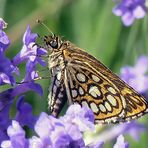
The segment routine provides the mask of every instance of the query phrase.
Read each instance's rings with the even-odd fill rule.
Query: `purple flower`
[[[7,133],[10,138],[9,140],[6,140],[1,143],[1,147],[4,148],[12,147],[13,148],[13,147],[18,148],[23,148],[21,147],[26,148],[28,148],[28,141],[25,137],[25,132],[22,127],[21,127],[17,121],[12,121],[12,125],[9,126],[7,130]]]
[[[29,127],[33,129],[35,123],[37,119],[37,117],[33,116],[32,111],[32,106],[28,103],[24,102],[24,96],[22,96],[18,99],[17,104],[17,112],[15,118],[16,122],[17,120],[21,126],[25,126],[24,125]]]
[[[10,118],[9,114],[11,106],[14,100],[15,96],[19,95],[23,92],[17,91],[17,88],[13,88],[15,89],[9,89],[0,93],[0,141],[8,139],[6,132],[7,127],[10,125],[12,118]],[[29,127],[33,128],[34,125],[36,121],[36,117],[32,115],[32,108],[28,103],[24,103],[23,101],[23,97],[20,97],[20,99],[18,99],[17,108],[17,113],[15,119],[21,123],[21,125],[27,125]]]
[[[10,105],[12,102],[14,98],[13,94],[12,96],[13,90],[14,89],[10,89],[6,90],[0,93],[0,111],[1,111],[6,107],[4,106]],[[0,112],[0,113],[1,113],[2,112]]]
[[[28,26],[25,33],[23,37],[23,47],[19,53],[14,57],[12,61],[14,65],[17,65],[23,62],[26,62],[26,73],[24,78],[21,82],[26,84],[20,84],[23,86],[19,86],[19,90],[21,91],[23,87],[28,91],[28,89],[32,88],[30,89],[37,91],[41,96],[43,92],[43,91],[40,85],[35,83],[34,84],[34,79],[38,78],[38,74],[36,70],[36,65],[39,64],[42,66],[44,66],[46,65],[44,60],[39,57],[47,54],[47,52],[46,50],[42,48],[38,48],[36,44],[35,43],[37,36],[37,34],[33,33],[32,34],[29,26]]]
[[[0,144],[1,142],[1,141],[6,140],[8,137],[6,133],[6,131],[11,122],[11,120],[9,118],[9,113],[12,102],[13,98],[14,99],[11,95],[12,91],[12,89],[8,89],[8,90],[1,93],[0,94]]]
[[[19,53],[14,57],[12,61],[14,65],[17,65],[23,62],[26,62],[26,73],[24,79],[22,80],[22,84],[20,85],[18,89],[24,91],[24,90],[28,91],[29,89],[34,90],[40,94],[41,96],[43,92],[41,85],[34,83],[34,79],[38,78],[38,74],[36,70],[36,65],[39,64],[42,66],[44,66],[46,65],[45,62],[40,56],[47,54],[46,50],[42,48],[38,48],[35,42],[37,38],[37,34],[33,33],[32,34],[29,26],[28,26],[25,33],[24,32],[23,41],[23,47]]]
[[[11,122],[11,120],[9,114],[11,106],[13,102],[14,98],[12,95],[13,91],[13,89],[9,89],[1,93],[0,94],[0,144],[1,142],[1,141],[9,139],[8,138],[8,134],[7,136],[6,131]]]
[[[89,108],[85,107],[81,107],[80,105],[76,104],[72,105],[71,105],[67,111],[65,116],[60,118],[62,119],[60,120],[63,120],[63,122],[68,123],[74,124],[78,126],[79,130],[83,132],[87,130],[94,130],[94,115],[93,113]]]
[[[3,52],[0,52],[0,64],[1,62],[0,67],[0,85],[4,84],[5,83],[14,85],[15,83],[15,79],[13,75],[13,73],[14,73],[18,74],[19,72],[17,68],[18,67],[13,66],[10,60],[4,56]]]
[[[25,33],[24,32],[23,40],[23,44],[24,44],[21,50],[13,59],[14,66],[15,65],[17,65],[26,60],[34,61],[37,55],[37,47],[33,45],[35,45],[35,41],[37,37],[37,34],[31,33],[30,27],[28,26]]]
[[[47,147],[52,148],[52,145],[49,138],[46,140],[47,139],[43,140],[35,136],[33,136],[33,137],[29,139],[29,144],[30,148],[34,147],[37,148],[47,148],[45,147],[49,148]]]
[[[21,128],[16,128],[18,131],[18,133],[13,132],[13,134],[9,134],[11,129],[15,128],[15,125],[20,126],[19,124],[21,124],[21,126],[27,125],[28,127],[33,128],[36,121],[36,117],[32,115],[32,107],[28,104],[24,102],[22,97],[18,100],[17,107],[17,112],[15,117],[11,117],[10,119],[9,115],[10,109],[15,97],[27,91],[33,90],[42,95],[43,93],[42,89],[40,85],[33,82],[32,80],[34,80],[38,76],[36,72],[36,66],[38,63],[43,66],[45,66],[45,63],[39,56],[46,54],[45,50],[41,48],[37,48],[37,46],[33,46],[38,35],[31,33],[29,26],[27,30],[24,35],[23,41],[24,45],[23,48],[20,53],[18,53],[16,57],[13,58],[12,62],[7,58],[5,57],[4,52],[10,43],[9,39],[6,35],[2,30],[6,27],[6,23],[1,19],[0,20],[0,64],[1,62],[0,69],[0,85],[7,83],[10,84],[15,84],[15,79],[13,75],[13,73],[19,74],[18,68],[15,66],[23,62],[27,62],[26,67],[26,75],[24,79],[26,81],[30,81],[27,83],[23,83],[19,85],[15,85],[14,89],[10,89],[0,93],[0,142],[3,140],[8,140],[9,137],[11,139],[10,140],[3,143],[3,147],[7,147],[8,145],[14,147],[27,147],[22,144],[27,145],[22,141],[26,141],[24,139],[25,135],[23,133],[20,129]],[[16,124],[12,124],[11,128],[8,128],[13,118],[14,119],[20,122]],[[6,131],[7,129],[7,133],[6,135]]]
[[[0,19],[0,29],[2,29],[7,28],[7,24],[1,17]]]
[[[19,96],[18,95],[29,91],[33,91],[37,93],[41,96],[43,95],[43,91],[41,85],[36,83],[28,82],[24,83],[21,84],[16,86],[13,92],[14,97],[15,96]]]
[[[102,136],[98,137],[96,136],[94,140],[90,144],[86,145],[85,145],[84,141],[83,132],[87,131],[88,130],[92,130],[93,125],[94,127],[93,120],[93,114],[90,109],[84,107],[80,107],[80,105],[74,104],[76,105],[71,105],[64,116],[58,119],[52,116],[45,113],[41,113],[38,119],[32,115],[32,111],[31,106],[24,102],[23,98],[20,98],[17,104],[18,112],[16,118],[19,122],[15,121],[12,122],[12,126],[9,126],[7,130],[8,137],[5,138],[1,145],[5,148],[5,147],[12,146],[13,144],[14,147],[19,146],[24,146],[32,147],[34,146],[38,148],[50,147],[54,148],[63,147],[71,148],[71,147],[75,148],[79,147],[82,148],[84,147],[101,148],[106,140],[111,140],[115,138],[119,135],[123,133],[127,133],[135,136],[135,130],[136,132],[137,130],[136,135],[139,135],[139,129],[143,131],[143,127],[138,125],[139,124],[135,124],[135,122],[127,124],[119,125],[118,126],[106,131],[105,132]],[[37,135],[27,139],[25,137],[25,133],[21,126],[23,126],[24,125],[30,125],[32,126],[28,126],[35,131]],[[124,143],[124,138],[123,136],[119,136],[116,143],[113,147],[123,147],[127,148],[129,143],[125,142]],[[34,123],[36,124],[32,124],[31,121]],[[27,115],[24,114],[27,112]],[[82,128],[79,127],[82,126]],[[89,124],[87,123],[90,122]],[[86,124],[85,126],[83,125]],[[92,124],[91,126],[89,125]]]
[[[96,135],[94,143],[97,143],[100,139],[100,141],[104,141],[104,142],[113,140],[117,137],[122,134],[127,134],[131,136],[133,136],[131,137],[135,140],[138,140],[141,133],[142,132],[147,129],[146,128],[144,125],[133,121],[133,122],[121,124],[111,127],[113,128],[106,129],[108,130],[101,132],[97,137]]]
[[[34,145],[39,148],[49,147],[56,148],[65,147],[69,148],[74,147],[72,148],[80,147],[84,147],[84,142],[82,138],[82,134],[75,125],[71,125],[67,123],[68,124],[63,124],[60,120],[48,115],[42,112],[35,126],[35,130],[38,136],[39,137],[34,136],[29,140],[30,146],[31,147]]]
[[[13,73],[19,74],[19,72],[17,68],[18,67],[15,67],[9,59],[5,57],[4,52],[6,50],[10,43],[10,41],[5,33],[2,29],[4,29],[6,27],[6,23],[0,18],[0,64],[1,62],[0,67],[0,85],[5,84],[5,83],[14,85],[15,83],[15,78],[13,77]]]
[[[9,115],[11,106],[13,102],[14,98],[14,94],[13,89],[9,89],[1,93],[0,94],[0,144],[1,142],[1,141],[9,139],[8,138],[8,134],[7,136],[6,131],[11,122],[12,119],[11,119]],[[36,116],[35,118],[32,114],[32,110],[31,106],[27,103],[24,103],[22,99],[24,99],[21,97],[18,102],[17,106],[17,110],[18,110],[15,118],[23,125],[26,125],[32,128],[33,128],[34,124],[36,120]]]
[[[28,61],[26,64],[26,74],[24,80],[23,78],[23,82],[31,82],[31,80],[33,80],[39,77],[37,71],[36,72],[36,67],[37,61],[31,62],[32,61]]]
[[[127,83],[140,93],[144,93],[147,89],[148,91],[148,75],[146,74],[148,70],[148,57],[144,56],[140,56],[137,61],[136,65],[134,67],[128,66],[123,67],[121,70],[121,72],[120,77]]]
[[[41,145],[43,146],[52,145],[53,148],[60,147],[68,147],[66,148],[73,147],[85,147],[85,144],[83,138],[82,132],[92,129],[92,126],[94,129],[94,123],[93,125],[94,119],[93,115],[94,116],[91,110],[87,108],[83,107],[81,109],[80,105],[71,105],[64,116],[59,119],[57,119],[51,116],[49,116],[45,113],[41,113],[38,120],[37,121],[34,128],[38,136],[39,137],[32,137],[30,140],[30,144],[35,144],[38,148],[40,144]],[[48,144],[47,142],[48,140]]]
[[[116,143],[113,147],[114,148],[128,148],[129,146],[129,144],[128,143],[124,141],[124,139],[123,135],[119,135],[121,136],[118,136]]]
[[[70,123],[64,123],[64,124],[60,126],[56,125],[58,126],[55,126],[55,130],[51,133],[51,140],[53,143],[55,147],[63,147],[61,146],[65,147],[63,146],[68,147],[83,147],[85,146],[82,133],[81,132],[78,127],[78,126],[75,125]]]
[[[15,65],[17,65],[24,61],[28,61],[33,62],[37,61],[37,63],[40,63],[43,67],[45,64],[45,63],[41,58],[40,60],[40,56],[45,55],[43,54],[47,54],[47,51],[46,50],[42,48],[38,48],[35,42],[37,38],[37,34],[33,33],[32,34],[29,26],[28,26],[25,33],[24,32],[23,40],[23,44],[24,44],[21,50],[13,59],[14,66]]]
[[[2,29],[6,28],[7,27],[7,23],[1,18],[0,19],[0,52],[4,52],[8,47],[10,45],[10,41],[6,34]]]
[[[104,144],[104,142],[102,141],[98,141],[95,143],[91,143],[86,146],[89,148],[102,148]]]
[[[142,124],[135,122],[133,122],[130,124],[126,126],[130,126],[126,128],[128,128],[126,132],[125,130],[125,133],[130,135],[134,140],[138,141],[140,137],[140,134],[146,130],[148,129]]]
[[[37,147],[41,147],[41,148],[46,146],[47,147],[52,145],[50,135],[51,137],[51,132],[54,131],[56,124],[58,124],[60,125],[58,126],[63,125],[58,121],[59,120],[51,116],[49,116],[45,113],[41,113],[36,123],[34,128],[36,133],[37,133],[38,137],[33,136],[29,141],[30,145],[30,146],[35,145]]]
[[[114,9],[113,7],[113,13],[117,16],[121,16],[122,21],[125,26],[129,26],[132,25],[135,19],[139,19],[143,18],[146,14],[146,9],[145,0],[121,0],[121,4],[120,2]]]
[[[25,138],[25,132],[20,125],[20,123],[16,121],[12,121],[12,125],[8,126],[7,133],[9,138],[1,143],[1,147],[5,148],[8,147],[32,147],[34,146],[38,148],[50,147],[54,148],[63,147],[71,148],[71,147],[75,148],[79,147],[81,148],[85,147],[85,143],[84,142],[82,133],[79,129],[78,125],[73,123],[63,122],[63,120],[54,118],[55,117],[50,116],[45,113],[41,113],[39,117],[34,126],[34,129],[37,135],[32,137],[28,139]],[[28,121],[26,120],[31,121],[32,114],[30,114],[32,110],[31,109],[29,105],[23,102],[22,98],[21,98],[18,103],[19,113],[16,119],[20,121]],[[80,110],[75,113],[80,117],[81,111],[82,113],[84,118],[82,119],[86,118],[86,121],[93,118],[88,114],[88,109],[79,107],[74,105],[73,105],[69,108],[68,112],[70,112],[68,114],[73,110],[75,112],[77,107]],[[22,120],[22,118],[27,118],[24,120]],[[31,124],[32,123],[28,122],[27,124]],[[27,112],[27,116],[24,114]],[[65,116],[69,116],[70,115],[65,115]],[[23,116],[25,117],[21,117],[21,115]]]

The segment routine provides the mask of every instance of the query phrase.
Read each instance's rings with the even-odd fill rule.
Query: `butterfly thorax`
[[[50,41],[47,42],[46,40],[46,43],[48,47],[48,51],[49,49],[50,53],[48,61],[48,65],[49,69],[53,75],[54,76],[60,72],[63,71],[66,66],[68,60],[67,60],[65,56],[66,56],[65,53],[66,53],[65,50],[67,50],[67,47],[69,43],[65,41],[66,42],[62,42],[60,38],[56,37],[52,38],[53,37],[48,38],[48,41],[50,38]]]

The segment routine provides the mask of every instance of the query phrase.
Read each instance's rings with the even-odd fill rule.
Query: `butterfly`
[[[95,117],[95,124],[102,123],[112,123],[125,122],[140,117],[148,112],[148,103],[143,96],[142,96],[131,87],[122,80],[115,74],[94,57],[75,45],[68,41],[62,41],[61,37],[54,35],[44,37],[44,41],[47,49],[50,53],[48,62],[49,68],[51,75],[51,81],[50,92],[48,96],[48,101],[49,107],[51,111],[51,114],[57,117],[61,111],[67,100],[69,105],[76,103],[80,104],[82,106],[86,106],[90,108],[93,112]]]

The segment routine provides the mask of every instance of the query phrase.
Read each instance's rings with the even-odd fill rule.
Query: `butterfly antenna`
[[[37,19],[36,21],[38,21],[36,22],[44,26],[48,31],[48,32],[52,34],[53,37],[54,35],[54,33],[44,24],[41,20]]]

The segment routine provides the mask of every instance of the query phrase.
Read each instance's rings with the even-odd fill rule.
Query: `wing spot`
[[[108,87],[108,89],[107,87],[108,91],[112,93],[112,94],[116,94],[117,93],[115,89],[112,87]]]
[[[91,86],[89,89],[89,94],[96,98],[99,96],[101,96],[101,93],[97,86]]]
[[[86,76],[82,73],[77,73],[76,76],[79,82],[84,82],[82,83],[86,82]]]
[[[100,111],[104,113],[106,112],[106,109],[104,105],[102,104],[100,104],[99,107]]]
[[[122,121],[125,116],[125,110],[123,110],[119,115],[119,117],[122,118],[122,119]],[[121,119],[120,119],[120,120],[121,120]]]
[[[127,103],[126,105],[126,101],[125,98],[121,95],[122,104],[125,110]]]
[[[137,118],[136,114],[135,116],[132,116],[132,119],[136,119]]]
[[[144,114],[142,113],[140,113],[139,112],[138,117],[140,117]]]
[[[137,98],[133,96],[130,96],[131,99],[140,106],[144,105],[143,104],[142,100],[143,102],[143,98],[141,96],[140,99],[137,95]]]
[[[95,113],[98,113],[99,110],[97,106],[93,101],[92,103],[90,103],[91,110]]]
[[[110,102],[112,106],[117,106],[117,102],[115,98],[111,95],[107,95],[106,97],[109,102]]]
[[[84,95],[84,91],[82,87],[79,87],[79,93],[80,95]]]
[[[93,81],[98,82],[100,81],[100,78],[95,75],[92,74],[92,77]]]
[[[89,106],[87,102],[88,101],[82,101],[82,106],[84,106],[88,108],[89,108]]]
[[[110,104],[106,101],[104,105],[105,105],[106,109],[111,112],[112,110],[112,108]]]
[[[72,96],[73,98],[77,97],[78,93],[77,94],[77,90],[73,89],[72,92]]]

